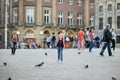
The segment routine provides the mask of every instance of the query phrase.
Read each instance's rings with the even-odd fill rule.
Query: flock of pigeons
[[[39,67],[43,66],[44,62],[40,62],[42,63],[35,65],[35,67]],[[86,69],[90,66],[87,64],[83,67]],[[116,77],[114,76],[113,75],[112,80],[116,80]],[[7,63],[5,62],[2,64],[5,66],[7,66]],[[12,78],[10,77],[6,80],[12,80]],[[45,56],[47,56],[48,55],[45,51]],[[79,51],[78,54],[81,54]]]

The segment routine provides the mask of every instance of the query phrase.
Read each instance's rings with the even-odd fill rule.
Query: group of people
[[[86,48],[89,48],[89,52],[91,52],[93,47],[95,47],[97,44],[97,47],[99,47],[101,42],[103,43],[102,50],[101,48],[100,54],[101,56],[105,56],[103,54],[107,46],[109,56],[113,56],[111,50],[112,47],[114,51],[115,50],[116,36],[115,31],[114,33],[114,28],[111,28],[109,23],[108,25],[107,23],[106,27],[103,32],[102,40],[100,40],[100,38],[98,36],[94,37],[94,32],[93,34],[92,29],[87,29],[86,33],[86,35],[82,29],[79,30],[78,35],[79,40],[78,41],[78,49],[83,50],[85,48],[86,45]],[[84,45],[85,43],[85,46]]]
[[[112,47],[114,51],[115,49],[115,45],[116,39],[116,35],[113,28],[112,29],[111,33],[110,30],[110,25],[108,24],[107,23],[106,27],[103,32],[103,41],[102,39],[103,43],[103,46],[100,52],[100,55],[103,56],[105,56],[103,54],[107,46],[108,52],[108,54],[109,56],[113,56],[111,49]],[[111,43],[112,41],[112,45],[111,47]]]
[[[45,38],[43,44],[44,42],[44,49],[45,47],[45,43],[47,43],[47,48],[56,48],[56,37],[54,32],[53,32],[51,37],[49,33],[46,39]]]
[[[95,37],[94,33],[93,32],[92,28],[88,29],[87,29],[86,33],[84,32],[82,28],[78,31],[78,32],[75,38],[74,37],[75,43],[75,45],[73,45],[81,51],[86,48],[89,48],[89,52],[91,52],[93,47],[95,47],[95,45],[97,45],[101,43],[99,40],[101,39],[97,36]],[[115,50],[116,36],[116,35],[113,28],[112,28],[110,32],[110,26],[111,25],[107,24],[105,30],[104,28],[102,39],[103,45],[100,52],[100,56],[104,56],[103,54],[107,46],[108,51],[108,55],[110,56],[114,56],[112,54],[111,48],[113,48],[113,50]],[[55,33],[53,33],[52,38],[52,40],[48,34],[48,36],[46,40],[48,48],[50,48],[50,44],[52,43],[52,47],[54,48],[57,47],[58,58],[58,62],[62,62],[63,60],[63,49],[65,46],[65,41],[66,43],[65,38],[65,34],[61,31],[60,33],[59,31],[58,37],[58,41],[56,46],[55,47],[56,36],[55,38]],[[12,54],[16,54],[15,53],[17,46],[16,47],[18,40],[19,42],[19,40],[18,36],[16,32],[14,32],[11,37],[12,45],[12,49],[11,47],[12,51]],[[112,46],[111,45],[112,42]]]

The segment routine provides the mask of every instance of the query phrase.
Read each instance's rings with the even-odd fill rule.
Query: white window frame
[[[50,10],[46,9],[44,11],[44,24],[48,25],[49,23],[50,25],[50,14],[51,16],[50,12],[51,14]],[[46,19],[45,20],[45,18],[46,18]],[[48,21],[47,22],[47,20],[48,20]]]
[[[63,0],[58,0],[58,3],[63,3]]]
[[[108,11],[112,11],[112,4],[108,4]]]
[[[68,26],[72,26],[73,24],[73,13],[72,12],[68,12]]]
[[[78,0],[77,4],[78,6],[82,6],[82,0]]]
[[[35,13],[34,9],[35,11],[34,7],[25,7],[26,14],[25,15],[25,19],[27,20],[25,20],[27,24],[34,24],[35,20]]]
[[[18,23],[18,8],[13,8],[13,23],[16,23],[14,24]]]
[[[58,26],[62,26],[63,24],[63,12],[61,11],[59,12],[58,13],[58,19],[60,19],[59,23],[58,21]]]
[[[68,4],[71,5],[73,4],[73,0],[68,0]]]
[[[117,3],[117,10],[120,10],[120,3]]]
[[[94,7],[95,2],[94,1],[90,1],[90,7]]]
[[[103,12],[103,6],[99,6],[99,12]],[[102,9],[102,10],[101,11],[101,9]]]
[[[78,13],[77,18],[77,24],[78,26],[82,26],[82,14],[80,13]]]
[[[91,21],[90,26],[93,27],[94,27],[94,17],[95,19],[94,15],[90,15],[90,23]]]

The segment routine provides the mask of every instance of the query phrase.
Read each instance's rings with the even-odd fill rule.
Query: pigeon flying
[[[3,63],[5,67],[7,64],[6,62]]]
[[[10,76],[8,79],[8,80],[12,80]]]
[[[41,67],[44,63],[43,61],[42,63],[35,65],[35,67]]]

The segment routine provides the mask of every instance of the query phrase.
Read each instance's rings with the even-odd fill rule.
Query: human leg
[[[113,50],[115,50],[115,40],[113,38]]]
[[[78,40],[78,49],[80,49],[80,40]]]
[[[60,59],[62,63],[63,60],[63,48],[60,48]]]
[[[103,46],[101,50],[100,55],[103,56],[103,54],[106,48],[106,41],[105,43],[104,41]]]
[[[110,44],[111,43],[107,42],[107,47],[109,56],[113,55],[112,54]]]
[[[58,47],[58,62],[60,59],[60,47]]]

